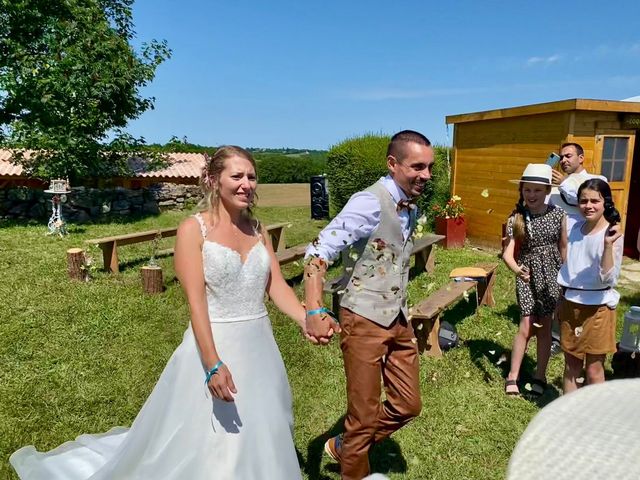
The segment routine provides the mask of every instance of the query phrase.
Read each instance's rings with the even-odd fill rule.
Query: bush
[[[429,225],[433,228],[435,221],[435,216],[432,209],[434,205],[444,206],[451,197],[451,190],[449,168],[449,162],[447,155],[450,149],[444,146],[434,146],[435,160],[432,172],[432,180],[428,183],[424,193],[418,203],[422,212],[427,214]]]
[[[367,134],[366,135],[345,140],[331,148],[327,156],[327,175],[329,184],[331,215],[333,216],[339,212],[353,194],[366,188],[372,184],[387,173],[386,160],[386,150],[391,136]]]
[[[386,135],[365,134],[366,135],[345,140],[331,148],[327,157],[327,168],[330,196],[331,213],[334,217],[344,206],[352,195],[366,188],[387,174],[386,160],[386,150],[391,137]],[[431,223],[433,223],[430,207],[436,203],[446,203],[450,196],[449,170],[447,157],[448,147],[435,146],[435,160],[432,181],[428,183],[423,194],[417,202],[421,212],[426,213]]]
[[[301,154],[297,155],[271,154],[255,154],[257,165],[257,172],[260,183],[310,183],[310,176],[323,174],[326,169],[326,160],[325,156],[316,154],[312,155]]]

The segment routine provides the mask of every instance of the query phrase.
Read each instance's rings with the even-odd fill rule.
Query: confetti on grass
[[[481,193],[481,196],[485,198],[488,198],[489,196],[489,191],[488,189],[484,189]]]

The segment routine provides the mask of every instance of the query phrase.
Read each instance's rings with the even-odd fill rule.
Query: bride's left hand
[[[217,398],[224,401],[231,402],[235,401],[232,395],[237,393],[237,392],[231,373],[225,363],[223,364],[214,375],[212,375],[207,385],[213,397]]]

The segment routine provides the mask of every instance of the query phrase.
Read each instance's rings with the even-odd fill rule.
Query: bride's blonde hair
[[[250,152],[241,147],[232,145],[225,145],[218,148],[212,156],[205,154],[205,164],[202,170],[200,181],[200,186],[203,193],[203,197],[197,208],[212,213],[212,219],[218,218],[220,198],[219,192],[220,188],[220,176],[226,165],[225,164],[227,159],[235,156],[245,159],[250,162],[255,171],[256,163]],[[247,213],[251,215],[251,209],[255,204],[257,196],[254,192],[254,196],[250,207]]]

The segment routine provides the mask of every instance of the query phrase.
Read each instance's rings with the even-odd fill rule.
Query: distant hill
[[[323,174],[326,170],[327,151],[322,150],[287,148],[262,148],[250,147],[246,149],[251,152],[257,163],[260,181],[264,183],[308,183],[311,176]],[[190,143],[185,139],[181,140],[175,137],[171,141],[163,145],[159,144],[151,144],[145,147],[148,151],[166,153],[214,153],[217,147],[213,146],[204,146]]]
[[[189,153],[211,153],[215,151],[218,146],[207,146],[190,143],[185,139],[181,140],[174,136],[170,141],[165,144],[160,144],[156,143],[147,145],[145,149],[150,151],[176,153],[174,152]],[[309,155],[316,158],[326,157],[327,151],[323,150],[288,148],[271,148],[247,147],[246,149],[258,157],[264,155],[271,155],[304,156]]]

